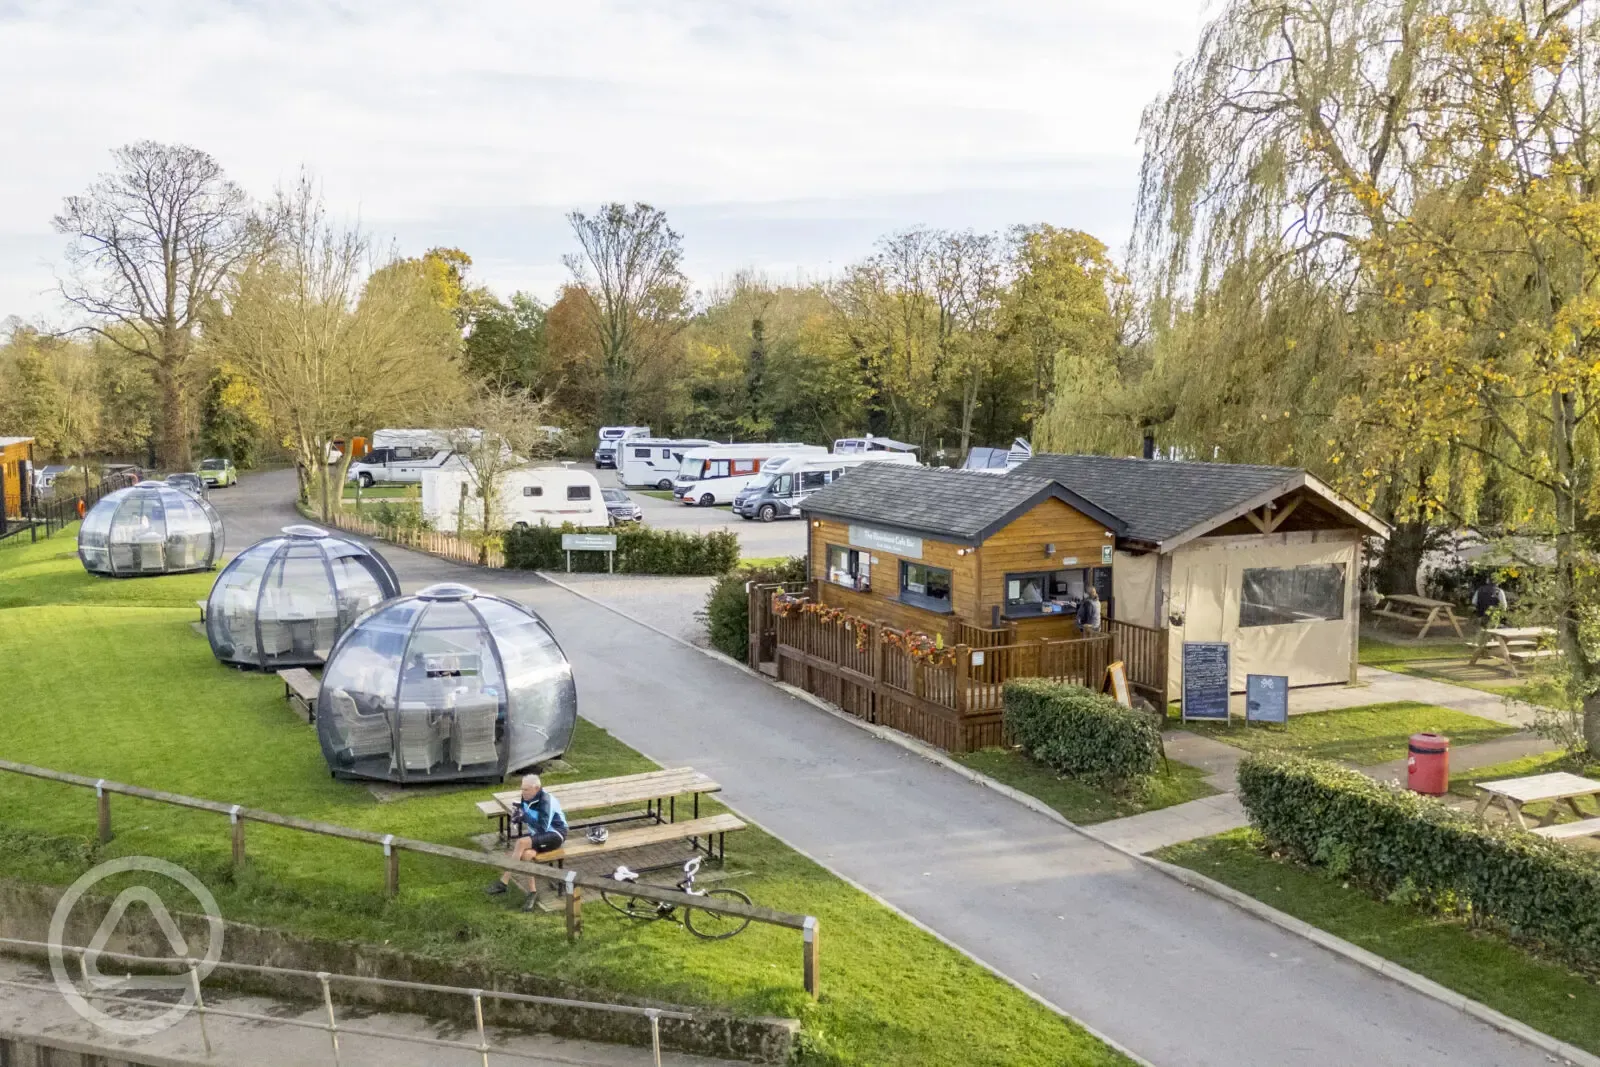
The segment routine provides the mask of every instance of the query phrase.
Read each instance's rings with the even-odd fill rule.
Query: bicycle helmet
[[[588,841],[595,844],[604,844],[608,838],[608,831],[606,827],[602,826],[596,826],[589,829],[586,836]]]

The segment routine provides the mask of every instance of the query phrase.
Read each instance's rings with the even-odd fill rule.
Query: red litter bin
[[[1449,771],[1449,738],[1444,736],[1430,733],[1420,733],[1410,736],[1408,748],[1408,789],[1423,794],[1442,795],[1448,791]]]

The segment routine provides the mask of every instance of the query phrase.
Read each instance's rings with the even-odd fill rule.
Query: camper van
[[[345,480],[358,482],[365,489],[377,484],[419,484],[428,472],[461,467],[463,462],[457,454],[446,447],[435,447],[428,445],[402,445],[372,448],[363,458],[350,464]]]
[[[567,522],[582,527],[606,527],[611,522],[600,485],[592,472],[565,467],[520,468],[504,472],[498,479],[499,502],[497,508],[499,523],[507,528],[523,525],[560,525]],[[457,532],[464,514],[469,529],[481,523],[482,504],[472,480],[462,467],[430,471],[422,479],[422,512],[438,531]]]
[[[868,463],[883,463],[914,466],[919,465],[914,454],[908,452],[880,451],[855,455],[799,456],[786,458],[781,464],[775,460],[767,466],[765,478],[740,491],[734,498],[733,510],[743,518],[768,522],[781,518],[799,518],[801,503],[807,496],[846,475],[852,469]]]
[[[619,442],[616,465],[622,485],[630,487],[650,487],[670,491],[680,466],[683,454],[691,449],[713,447],[717,442],[701,439],[664,439],[644,437],[627,439]]]
[[[739,491],[762,479],[763,468],[771,460],[779,457],[805,455],[824,456],[828,453],[824,447],[793,443],[752,443],[714,446],[685,452],[673,487],[675,497],[685,504],[703,506],[730,503]]]
[[[834,442],[832,452],[837,455],[853,455],[878,452],[899,453],[916,453],[918,446],[885,437],[877,437],[869,434],[864,437],[838,439]]]
[[[621,441],[636,438],[649,438],[651,432],[649,426],[605,426],[599,428],[597,445],[594,455],[594,461],[597,468],[618,467],[616,449]]]

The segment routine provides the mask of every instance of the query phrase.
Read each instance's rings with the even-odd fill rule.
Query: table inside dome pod
[[[224,541],[223,522],[208,502],[158,480],[144,482],[106,494],[84,516],[78,537],[78,554],[87,572],[114,577],[152,576],[212,569],[222,552]]]
[[[465,780],[498,782],[505,776],[560,756],[569,745],[577,717],[577,698],[570,665],[545,623],[523,605],[455,583],[443,583],[385,603],[362,617],[338,640],[324,670],[317,706],[318,735],[328,765],[336,777],[382,780],[407,784]]]

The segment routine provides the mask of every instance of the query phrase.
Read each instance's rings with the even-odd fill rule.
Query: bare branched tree
[[[487,539],[505,529],[503,475],[536,459],[547,459],[555,454],[555,442],[549,431],[549,404],[520,390],[486,384],[470,392],[455,421],[462,423],[471,422],[471,429],[445,430],[446,440],[463,461],[473,514],[460,517],[468,521],[458,522],[459,532],[480,534],[480,562],[487,562]]]
[[[82,195],[69,197],[53,223],[56,230],[72,239],[73,278],[62,286],[62,297],[94,320],[89,328],[130,355],[151,362],[161,396],[158,454],[164,466],[182,469],[191,465],[188,395],[196,329],[201,316],[227,277],[262,247],[269,230],[252,212],[245,191],[228,179],[215,159],[196,148],[142,141],[115,150],[115,169],[96,179]]]

